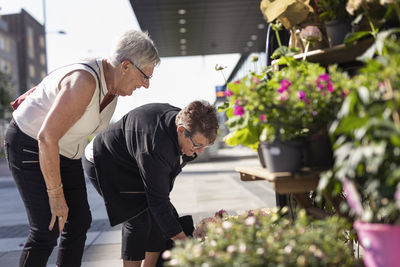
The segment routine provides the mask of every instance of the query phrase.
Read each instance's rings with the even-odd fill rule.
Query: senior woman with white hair
[[[88,135],[100,132],[107,127],[116,107],[117,96],[131,95],[135,90],[141,87],[147,88],[155,66],[159,63],[160,59],[155,45],[146,33],[132,30],[122,35],[109,58],[99,58],[80,61],[57,69],[44,78],[41,83],[13,103],[14,111],[12,120],[6,134],[5,147],[10,169],[20,193],[26,209],[30,226],[30,233],[21,255],[19,266],[45,266],[53,249],[57,244],[57,237],[61,234],[56,266],[80,266],[87,233],[91,223],[91,218],[81,160],[81,156],[88,141]]]

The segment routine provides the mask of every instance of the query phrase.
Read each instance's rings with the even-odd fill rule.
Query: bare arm
[[[38,134],[39,156],[40,165],[48,190],[50,209],[51,207],[52,218],[48,230],[52,230],[57,216],[62,216],[63,220],[59,220],[59,228],[61,232],[67,219],[68,213],[68,207],[65,200],[63,189],[60,188],[61,182],[61,177],[59,163],[59,149],[58,142],[65,134],[79,119],[82,116],[91,100],[96,87],[96,81],[90,74],[85,71],[75,71],[66,75],[59,83],[59,93],[49,112],[46,117]]]
[[[171,238],[173,241],[174,241],[187,238],[187,237],[182,230],[180,233],[179,233],[175,236]]]

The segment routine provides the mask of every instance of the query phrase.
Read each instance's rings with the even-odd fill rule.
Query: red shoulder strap
[[[36,90],[36,87],[34,87],[32,88],[20,96],[14,101],[9,104],[12,106],[13,110],[16,110],[21,103],[26,99],[26,97],[34,91]]]

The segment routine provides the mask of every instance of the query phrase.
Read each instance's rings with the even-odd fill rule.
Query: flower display
[[[165,255],[168,259],[167,266],[356,266],[356,261],[350,248],[346,243],[351,242],[348,235],[349,225],[345,219],[334,216],[323,221],[316,221],[307,216],[304,210],[298,212],[296,221],[287,217],[288,208],[280,209],[270,209],[252,210],[237,216],[228,216],[203,219],[202,223],[202,235],[194,239],[189,239],[177,242],[175,247]]]
[[[256,150],[259,141],[272,141],[279,136],[282,141],[305,137],[316,132],[327,129],[329,122],[333,120],[345,96],[352,88],[351,80],[335,66],[331,66],[328,71],[318,64],[305,61],[298,61],[291,57],[282,57],[279,62],[280,66],[280,71],[265,70],[259,74],[252,72],[240,80],[228,84],[227,96],[229,103],[222,107],[228,116],[227,126],[230,132],[224,139],[229,145],[243,144]]]

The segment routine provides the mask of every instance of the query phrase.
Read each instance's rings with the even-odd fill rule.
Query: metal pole
[[[47,45],[46,28],[46,0],[42,0],[43,16],[43,26],[44,32],[43,37],[44,35],[45,52],[45,71],[47,75],[47,68],[48,70],[47,61]]]

